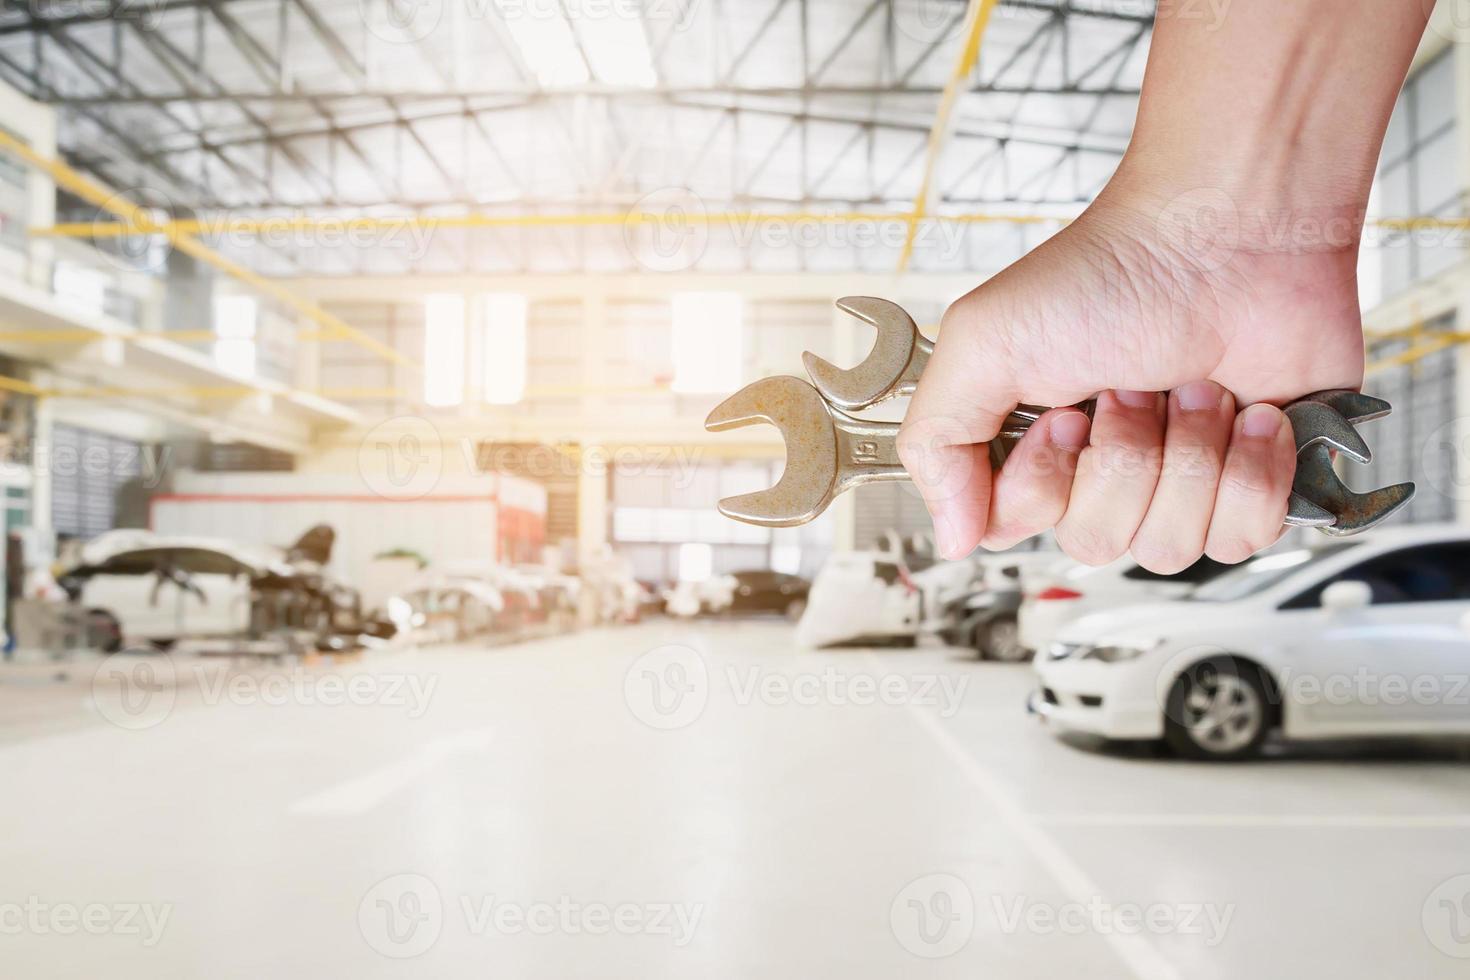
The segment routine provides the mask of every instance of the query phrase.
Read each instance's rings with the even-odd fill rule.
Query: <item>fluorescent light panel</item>
[[[657,80],[651,52],[636,3],[583,5],[574,2],[569,8],[573,16],[571,22],[550,0],[498,0],[503,19],[525,62],[544,87],[576,87],[595,79],[602,84],[632,87],[653,87]]]
[[[437,407],[452,407],[463,403],[465,384],[464,372],[465,356],[464,299],[460,294],[429,294],[425,299],[424,384],[424,400],[427,405]]]
[[[500,0],[504,21],[521,53],[521,57],[543,86],[560,87],[583,85],[589,80],[586,63],[578,49],[570,26],[565,18],[542,4]]]
[[[702,394],[730,392],[740,387],[743,361],[743,298],[737,293],[692,292],[673,294],[672,299],[672,349],[674,364],[672,388],[675,392]]]
[[[256,370],[256,338],[258,303],[254,297],[241,295],[219,295],[214,298],[214,330],[218,338],[213,345],[213,356],[216,363],[225,370],[241,375],[253,375]]]
[[[493,293],[480,296],[483,321],[483,368],[484,400],[492,404],[516,404],[524,397],[527,375],[527,299],[523,294]]]

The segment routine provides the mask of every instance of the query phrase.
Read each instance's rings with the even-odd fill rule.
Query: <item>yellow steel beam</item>
[[[400,217],[356,216],[347,218],[296,216],[269,218],[245,218],[227,217],[156,222],[147,229],[124,222],[101,221],[64,223],[30,228],[30,234],[40,237],[79,238],[105,238],[144,234],[216,235],[221,234],[261,235],[324,230],[349,233],[383,231],[465,229],[516,227],[524,228],[655,224],[666,220],[662,214],[632,211],[555,214],[496,215],[475,213],[450,216],[405,215]],[[744,210],[684,214],[682,218],[695,225],[769,223],[796,224],[906,223],[914,220],[911,212],[828,212],[806,211],[771,212]],[[969,213],[924,215],[921,220],[962,223],[1033,224],[1064,223],[1071,219],[1049,214],[973,212]]]
[[[964,85],[978,60],[981,43],[997,0],[970,0],[966,13],[964,43],[942,94],[936,117],[929,133],[924,170],[913,208],[908,217],[905,241],[899,258],[898,271],[905,272],[911,258],[919,222],[925,217],[935,171],[949,134],[953,110]]]
[[[398,351],[359,331],[313,302],[223,256],[187,233],[167,228],[164,223],[156,222],[148,210],[140,207],[122,195],[74,170],[61,161],[41,154],[0,128],[0,147],[51,178],[56,184],[88,202],[121,218],[126,225],[139,231],[165,235],[175,249],[217,269],[291,308],[324,328],[345,336],[391,361],[404,364],[413,363]]]
[[[1470,342],[1470,332],[1445,331],[1427,334],[1425,340],[1397,354],[1391,355],[1371,362],[1367,365],[1365,373],[1370,375],[1396,367],[1412,364],[1437,352]]]

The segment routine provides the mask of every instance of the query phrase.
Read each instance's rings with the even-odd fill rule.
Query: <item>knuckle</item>
[[[1144,568],[1156,574],[1169,575],[1182,571],[1197,561],[1204,551],[1203,545],[1189,546],[1176,541],[1162,540],[1152,535],[1140,535],[1135,538],[1130,549],[1131,556]]]
[[[1211,559],[1224,564],[1237,564],[1251,557],[1258,549],[1245,536],[1233,533],[1211,534],[1205,552]]]
[[[1126,549],[1126,544],[1118,541],[1104,529],[1092,525],[1075,522],[1069,523],[1065,521],[1056,527],[1055,534],[1058,544],[1067,555],[1084,564],[1094,566],[1105,565],[1123,555]]]

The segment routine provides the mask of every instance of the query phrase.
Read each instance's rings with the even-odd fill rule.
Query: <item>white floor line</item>
[[[1102,891],[1064,849],[1022,809],[1012,791],[977,761],[957,738],[944,728],[936,718],[921,708],[910,706],[909,712],[957,765],[968,781],[992,806],[1002,824],[1021,841],[1063,889],[1071,901],[1084,904],[1101,897]],[[1173,980],[1179,976],[1178,970],[1142,935],[1127,935],[1113,931],[1100,934],[1132,973],[1141,980]]]
[[[437,765],[454,752],[483,749],[489,743],[490,733],[488,729],[470,731],[432,740],[411,756],[378,768],[358,777],[338,783],[294,802],[288,809],[289,813],[303,815],[355,815],[371,810],[415,781],[420,775]]]
[[[1320,829],[1342,828],[1357,829],[1458,829],[1470,827],[1470,814],[1421,815],[1329,814],[1176,814],[1087,813],[1085,814],[1034,814],[1031,819],[1038,824],[1055,827],[1126,827],[1295,828]]]

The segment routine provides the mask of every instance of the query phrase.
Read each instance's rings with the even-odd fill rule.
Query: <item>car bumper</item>
[[[1150,739],[1163,735],[1163,713],[1149,686],[1140,688],[1127,665],[1112,665],[1092,662],[1038,664],[1038,688],[1028,697],[1027,710],[1059,728],[1114,739]]]

